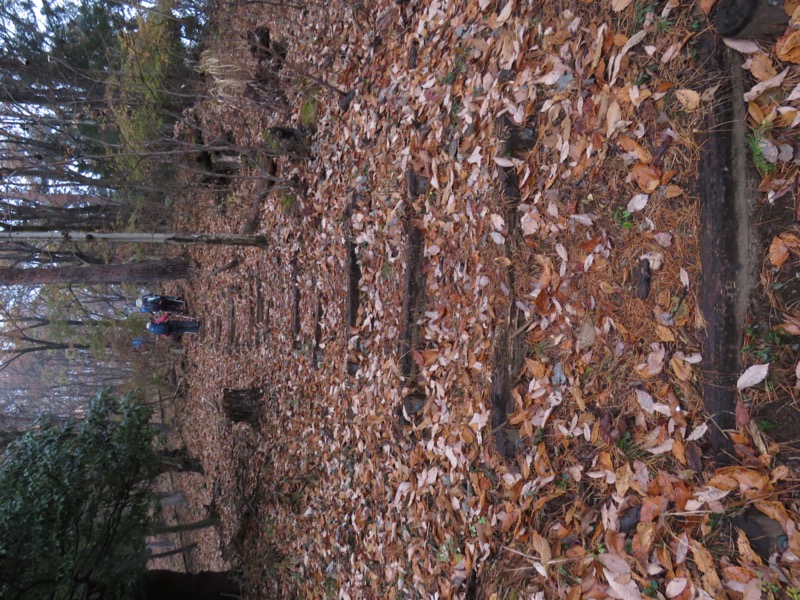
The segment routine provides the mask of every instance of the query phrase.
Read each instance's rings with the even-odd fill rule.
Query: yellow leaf
[[[675,185],[668,185],[664,190],[664,197],[668,199],[678,197],[684,194],[684,191],[679,186]]]
[[[773,66],[770,58],[765,53],[756,53],[750,60],[750,70],[753,77],[760,81],[764,81],[773,77],[778,73]]]
[[[763,113],[760,108],[756,103],[751,101],[752,102],[748,102],[748,114],[753,120],[756,124],[760,125],[764,122],[765,118]]]
[[[659,341],[664,342],[675,342],[676,339],[670,329],[660,324],[655,324],[656,331]]]
[[[740,556],[746,559],[748,563],[760,565],[763,564],[761,558],[755,554],[745,533],[741,529],[737,529],[737,548]]]
[[[674,373],[682,381],[690,381],[692,374],[691,366],[677,356],[673,356],[670,360],[670,364]]]

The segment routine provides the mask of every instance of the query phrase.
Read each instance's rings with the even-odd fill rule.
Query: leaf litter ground
[[[196,194],[178,206],[178,228],[201,231],[241,231],[254,200],[260,200],[259,229],[272,237],[268,249],[236,250],[237,267],[221,270],[235,254],[224,247],[192,252],[202,275],[181,290],[205,325],[201,336],[188,342],[178,420],[188,445],[206,464],[207,481],[190,492],[192,507],[213,504],[223,517],[219,532],[204,533],[190,561],[193,569],[240,566],[256,597],[707,598],[787,594],[796,589],[800,551],[793,469],[782,460],[779,447],[744,418],[733,434],[742,464],[711,470],[700,391],[702,318],[698,308],[697,129],[713,99],[714,82],[704,75],[695,42],[708,26],[698,7],[676,3],[524,3],[470,2],[306,4],[303,10],[247,4],[224,16],[213,50],[238,69],[208,79],[213,96],[194,109],[206,128],[242,147],[269,148],[268,127],[316,119],[309,160],[278,159],[278,173],[297,185],[271,187],[256,164],[222,191]],[[262,24],[289,47],[282,92],[268,101],[248,97],[238,73],[255,70],[244,34]],[[266,388],[258,426],[229,422],[221,412],[222,389]],[[769,154],[790,132],[792,72],[777,84],[782,98],[752,103],[751,115],[781,114],[763,145]],[[793,163],[776,161],[759,191],[783,199],[794,184]],[[770,250],[771,278],[800,248],[785,230]],[[767,521],[778,525],[770,567],[755,548]],[[358,310],[348,318],[354,276],[358,282]],[[797,305],[780,313],[797,320]]]

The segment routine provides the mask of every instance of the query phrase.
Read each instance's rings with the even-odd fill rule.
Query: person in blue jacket
[[[195,334],[199,332],[200,323],[195,318],[173,318],[168,314],[167,314],[152,320],[147,325],[147,331],[163,337],[171,337],[176,339],[180,338],[182,334]]]

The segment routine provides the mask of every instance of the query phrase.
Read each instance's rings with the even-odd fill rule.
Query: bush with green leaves
[[[129,395],[118,398],[103,392],[93,399],[83,420],[59,427],[42,423],[9,446],[0,466],[0,598],[21,600],[48,598],[52,600],[87,598],[129,598],[135,596],[136,586],[144,572],[146,557],[145,539],[150,527],[151,481],[159,471],[159,458],[154,443],[155,432],[149,423],[150,410]]]

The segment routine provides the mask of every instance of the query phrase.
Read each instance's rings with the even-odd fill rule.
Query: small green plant
[[[338,596],[338,592],[337,579],[329,574],[325,580],[323,584],[326,599],[336,599]]]
[[[741,352],[746,355],[752,356],[753,359],[761,363],[768,363],[777,362],[779,355],[791,344],[793,337],[780,328],[764,330],[757,325],[752,327],[746,327],[745,332],[748,338],[748,342],[743,348]]]
[[[778,428],[779,425],[766,418],[758,420],[757,425],[759,430],[766,433],[773,430]]]
[[[300,121],[302,126],[309,127],[315,125],[317,121],[319,108],[318,100],[313,96],[309,96],[302,104],[300,110]]]
[[[536,445],[537,445],[544,441],[545,430],[542,428],[538,428],[535,432],[531,442]]]
[[[438,562],[448,562],[451,556],[452,555],[456,554],[455,549],[454,543],[452,538],[447,538],[446,542],[440,546],[436,553],[436,558]]]
[[[769,127],[766,125],[762,125],[757,128],[752,130],[747,139],[747,145],[753,159],[753,161],[758,171],[763,174],[768,174],[774,172],[776,166],[769,162],[765,156],[762,146],[762,142],[765,138],[764,134]]]
[[[275,534],[275,521],[271,518],[267,518],[264,523],[263,530],[264,534],[269,537]]]
[[[657,598],[658,596],[658,583],[654,580],[652,580],[648,582],[648,584],[643,590],[643,594],[648,597]]]
[[[456,97],[452,102],[450,112],[451,119],[456,120],[459,114],[463,108],[463,104],[460,97]]]
[[[646,454],[639,445],[633,442],[630,431],[625,431],[616,442],[617,448],[622,452],[624,456],[630,460],[638,460],[643,458]]]
[[[281,210],[284,215],[288,215],[292,213],[294,208],[295,202],[294,197],[288,193],[284,193],[280,199],[280,204]]]
[[[467,52],[463,49],[460,48],[456,51],[453,63],[453,68],[442,78],[441,83],[445,85],[453,85],[460,74],[465,73],[466,67]]]
[[[617,207],[613,213],[613,217],[617,224],[624,229],[630,230],[633,226],[632,213],[628,210],[622,207]]]
[[[799,590],[795,587],[791,587],[784,590],[787,592],[788,596],[791,600],[800,600],[800,590]]]
[[[597,543],[597,545],[593,547],[590,551],[591,554],[596,557],[607,552],[606,548],[603,543]]]
[[[281,149],[280,142],[269,130],[265,130],[262,135],[263,142],[268,150],[277,151]]]
[[[654,13],[658,6],[656,2],[637,2],[634,7],[634,21],[632,27],[632,32],[634,33],[639,31],[644,25],[647,19],[647,14]]]
[[[655,19],[656,31],[660,33],[669,33],[672,29],[674,25],[674,20],[663,17],[659,17]]]

